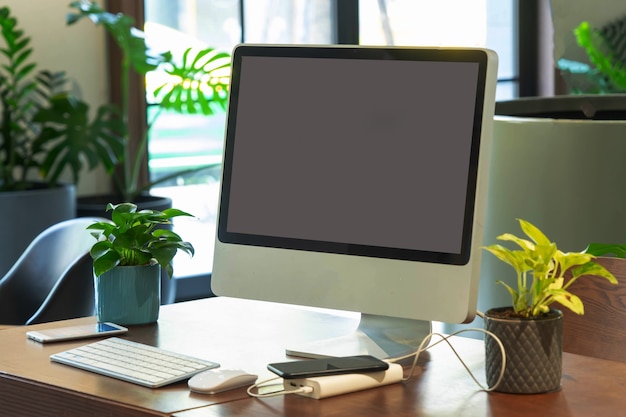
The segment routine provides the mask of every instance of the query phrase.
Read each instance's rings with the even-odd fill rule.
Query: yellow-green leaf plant
[[[512,298],[513,308],[516,315],[526,318],[536,318],[549,312],[551,305],[556,302],[578,314],[584,314],[584,307],[581,299],[567,289],[581,276],[596,276],[604,278],[617,285],[617,280],[614,275],[601,265],[594,262],[595,256],[587,253],[571,252],[565,253],[558,249],[556,243],[550,241],[542,231],[528,221],[518,219],[521,228],[528,239],[518,237],[510,233],[501,234],[497,239],[517,245],[520,249],[509,249],[499,244],[490,245],[484,248],[502,261],[512,266],[517,275],[517,289],[500,280],[496,282],[505,286]]]

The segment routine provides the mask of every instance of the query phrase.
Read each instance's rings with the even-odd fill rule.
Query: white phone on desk
[[[35,331],[29,331],[26,333],[27,337],[41,343],[45,343],[86,338],[106,336],[124,333],[129,330],[125,327],[109,322],[97,323],[82,325],[54,328]]]

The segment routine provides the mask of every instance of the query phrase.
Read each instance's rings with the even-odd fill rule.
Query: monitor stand
[[[382,359],[399,357],[416,351],[422,342],[432,331],[432,325],[430,321],[424,321],[366,314],[361,314],[361,319],[357,329],[349,335],[311,342],[304,345],[286,349],[287,355],[305,358],[318,358],[342,356],[363,355],[367,354]]]

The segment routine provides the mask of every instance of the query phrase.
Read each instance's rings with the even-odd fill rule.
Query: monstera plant
[[[148,128],[138,137],[130,137],[129,121],[130,77],[134,74],[144,75],[153,71],[163,71],[167,76],[167,80],[153,92],[158,106],[154,118],[158,117],[162,110],[172,110],[176,112],[209,115],[225,110],[227,103],[227,95],[230,70],[230,55],[211,48],[200,49],[186,48],[182,57],[175,56],[169,51],[158,53],[151,52],[146,44],[143,31],[135,27],[133,19],[122,13],[113,14],[101,8],[97,3],[87,0],[72,2],[70,6],[73,12],[68,14],[67,22],[70,26],[81,20],[88,19],[108,32],[121,52],[122,56],[120,72],[121,76],[120,105],[119,112],[122,125],[123,150],[119,168],[115,173],[114,180],[120,199],[126,201],[135,201],[138,196],[155,185],[186,173],[196,171],[202,167],[174,173],[151,182],[141,183],[139,179],[140,168],[145,161],[149,130],[155,119],[148,121]],[[136,150],[132,145],[134,141],[138,144]]]

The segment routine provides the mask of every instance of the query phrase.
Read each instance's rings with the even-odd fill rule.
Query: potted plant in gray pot
[[[101,107],[93,119],[89,119],[89,105],[69,93],[64,72],[54,73],[38,69],[38,65],[30,59],[33,49],[30,45],[31,40],[19,26],[16,18],[6,6],[0,9],[0,20],[2,51],[0,65],[0,218],[15,220],[5,224],[5,233],[13,238],[0,243],[0,275],[4,274],[34,237],[48,226],[75,216],[75,186],[84,167],[92,169],[101,164],[111,173],[121,153],[122,140],[115,132],[117,122],[113,119],[114,109],[108,106]],[[68,172],[72,182],[61,180]],[[18,219],[28,219],[25,223]]]
[[[157,321],[161,302],[160,297],[161,267],[171,279],[173,272],[173,259],[179,249],[193,256],[194,252],[193,246],[171,230],[157,227],[170,224],[172,218],[182,216],[192,216],[188,213],[174,208],[162,210],[138,210],[136,205],[131,203],[123,203],[115,205],[108,203],[107,210],[111,215],[111,221],[101,221],[91,224],[88,228],[98,240],[93,246],[90,253],[94,261],[94,268],[96,303],[96,312],[99,322],[111,321],[120,324],[145,324]]]
[[[521,238],[509,233],[501,234],[497,239],[518,245],[519,249],[511,250],[499,244],[490,245],[484,248],[516,271],[517,287],[511,286],[498,279],[497,283],[504,285],[511,296],[512,305],[488,310],[484,316],[485,328],[499,337],[506,350],[506,367],[503,379],[495,390],[512,393],[537,393],[554,391],[560,389],[562,364],[562,312],[552,306],[555,302],[577,314],[584,314],[583,302],[567,289],[581,276],[598,276],[616,285],[617,281],[612,273],[594,261],[594,256],[587,253],[572,252],[564,253],[558,249],[556,243],[550,241],[543,232],[529,222],[519,219],[520,226],[527,238]],[[492,387],[498,379],[503,359],[498,345],[492,338],[485,339],[487,384]]]

